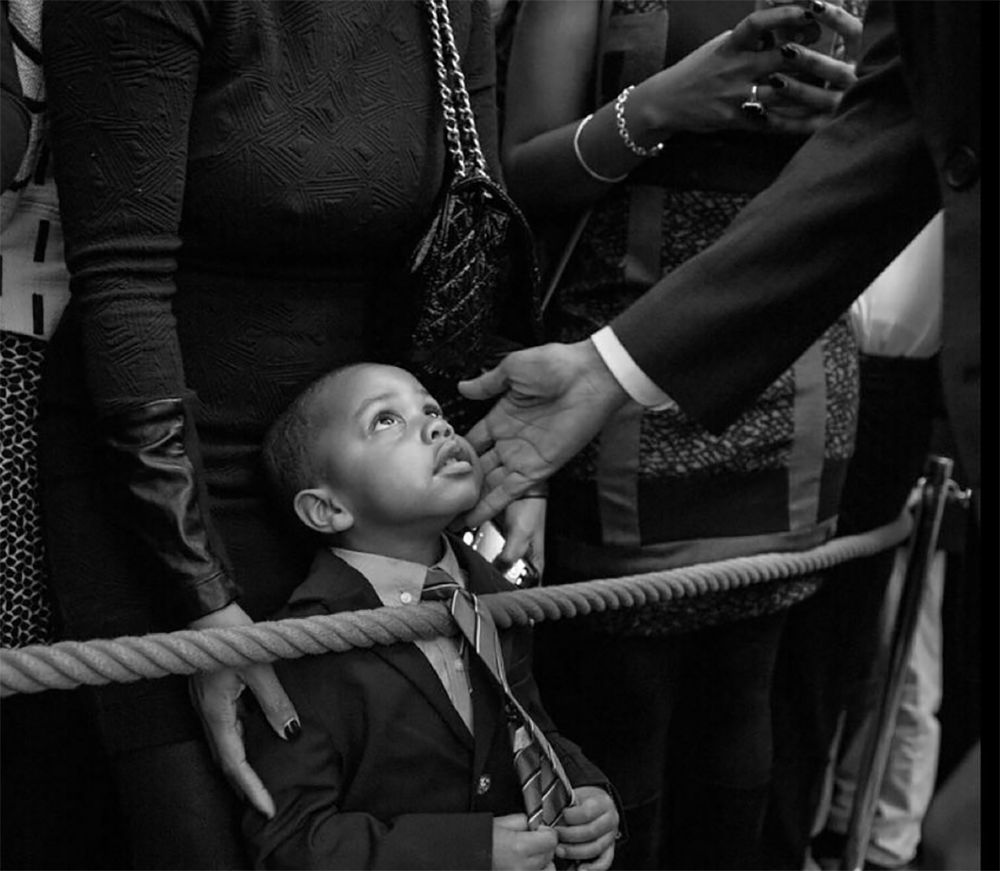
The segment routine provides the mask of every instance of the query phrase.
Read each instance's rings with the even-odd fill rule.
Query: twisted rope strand
[[[423,603],[401,608],[388,608],[288,619],[226,629],[186,630],[135,637],[62,642],[0,650],[0,698],[14,694],[115,683],[244,666],[257,663],[455,634],[455,627],[442,603]],[[808,574],[847,561],[877,553],[905,541],[914,523],[906,510],[894,522],[865,533],[834,539],[809,551],[760,554],[635,575],[480,596],[480,601],[500,628],[662,602]]]

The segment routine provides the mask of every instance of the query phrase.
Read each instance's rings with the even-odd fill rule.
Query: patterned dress
[[[675,405],[653,412],[630,405],[613,418],[594,441],[552,481],[548,558],[552,576],[565,580],[622,575],[761,552],[807,549],[834,534],[841,485],[852,450],[858,397],[856,346],[846,317],[837,322],[725,432],[713,436]],[[678,134],[669,139],[660,157],[646,163],[596,205],[564,273],[548,316],[554,340],[576,342],[603,326],[663,276],[713,243],[750,199],[773,180],[803,140],[764,133],[727,133],[711,135]],[[598,78],[598,105],[613,99],[623,87],[641,81],[690,48],[671,45],[672,20],[693,4],[615,1],[606,14]],[[819,581],[807,578],[594,617],[590,624],[613,632],[656,634],[774,611],[810,595]]]
[[[0,647],[15,647],[52,641],[54,631],[51,602],[47,591],[41,516],[37,495],[37,436],[38,390],[47,341],[69,296],[56,191],[46,145],[45,86],[41,65],[42,0],[9,0],[0,12],[7,17],[12,44],[3,47],[12,54],[31,121],[28,143],[15,179],[0,197],[0,236],[3,300],[0,310],[0,359],[3,369],[0,422],[0,595]]]

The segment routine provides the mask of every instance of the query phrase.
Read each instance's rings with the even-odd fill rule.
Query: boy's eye
[[[432,417],[442,418],[444,416],[441,408],[435,405],[430,405],[425,408],[425,414]]]
[[[397,423],[399,418],[394,412],[379,412],[374,417],[372,421],[372,430],[384,429]]]

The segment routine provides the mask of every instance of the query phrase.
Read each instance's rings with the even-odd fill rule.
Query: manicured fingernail
[[[286,741],[293,741],[297,739],[301,733],[301,726],[299,720],[292,718],[284,725],[283,734]]]
[[[789,44],[781,45],[780,52],[783,57],[789,60],[795,60],[798,56],[798,49],[794,46]]]
[[[822,0],[812,0],[810,7],[811,11],[817,15],[821,15],[825,13],[826,7]]]
[[[772,74],[767,80],[768,83],[773,89],[780,90],[786,87],[786,83],[784,79],[776,74]]]

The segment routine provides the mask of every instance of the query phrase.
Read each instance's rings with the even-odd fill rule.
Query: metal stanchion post
[[[915,628],[924,592],[928,570],[936,547],[943,513],[948,499],[956,494],[956,487],[951,478],[954,462],[948,458],[930,456],[927,461],[925,475],[919,486],[919,498],[915,508],[914,529],[907,547],[907,558],[901,597],[888,650],[888,662],[875,716],[865,744],[847,834],[846,844],[841,867],[850,871],[862,871],[876,806],[888,759],[888,755],[903,688],[903,677],[910,656]]]

